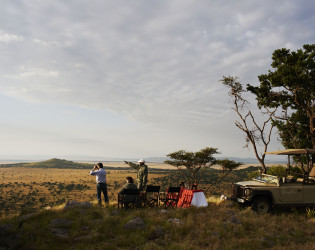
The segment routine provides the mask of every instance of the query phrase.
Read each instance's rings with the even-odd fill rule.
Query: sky
[[[259,84],[257,76],[269,72],[273,50],[281,48],[296,50],[302,48],[303,44],[312,44],[315,40],[315,5],[313,0],[246,1],[242,0],[211,1],[205,0],[136,0],[132,1],[114,0],[53,0],[2,0],[0,12],[0,159],[50,158],[55,157],[91,159],[163,157],[172,152],[179,150],[197,151],[206,147],[217,147],[221,157],[255,157],[251,148],[244,148],[245,143],[244,134],[233,124],[237,118],[232,108],[227,89],[220,82],[223,76],[238,76],[242,83]],[[275,132],[269,148],[274,151],[282,148]],[[257,110],[254,97],[248,97],[251,102],[250,109]]]

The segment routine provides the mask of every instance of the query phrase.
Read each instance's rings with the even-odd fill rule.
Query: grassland
[[[48,206],[53,207],[64,203],[70,200],[85,201],[96,201],[95,177],[90,176],[89,172],[95,163],[78,163],[64,160],[52,159],[47,161],[35,163],[22,163],[4,164],[0,165],[0,187],[2,192],[0,194],[0,217],[4,217],[28,212],[36,209],[43,208]],[[122,162],[106,162],[104,164],[108,174],[107,179],[109,197],[112,202],[116,201],[118,191],[125,182],[125,177],[130,176],[136,179],[136,171]],[[148,163],[149,167],[149,175],[148,184],[162,185],[162,192],[169,186],[177,186],[179,182],[183,180],[178,171],[174,171],[174,167],[165,164],[155,163]],[[243,170],[239,170],[236,174],[232,174],[223,182],[211,188],[207,195],[218,195],[229,193],[230,183],[234,181],[242,180],[248,173]],[[206,188],[220,175],[220,170],[212,169],[205,173],[204,179],[200,184],[199,188]]]
[[[313,240],[315,235],[315,210],[278,209],[267,215],[258,215],[231,202],[222,202],[217,198],[223,193],[228,194],[231,182],[242,180],[256,168],[241,169],[234,172],[223,182],[211,188],[207,195],[209,206],[204,208],[169,209],[165,212],[161,208],[143,209],[125,211],[117,210],[116,202],[117,192],[124,182],[126,176],[136,177],[136,171],[131,168],[122,168],[127,165],[116,163],[105,163],[108,169],[108,183],[110,206],[105,208],[100,208],[96,204],[95,177],[89,175],[89,168],[79,169],[45,168],[18,166],[0,167],[1,192],[0,207],[1,216],[0,221],[0,247],[22,249],[197,249],[315,249],[315,244]],[[158,164],[150,164],[149,183],[161,185],[163,190],[170,185],[177,185],[181,177],[177,171],[166,170],[169,166]],[[55,219],[63,219],[71,221],[71,225],[61,229],[67,232],[67,237],[54,234],[51,230],[51,222]],[[89,201],[93,204],[93,208],[81,208],[63,209],[65,202],[70,200],[83,201]],[[123,227],[127,222],[136,217],[140,217],[145,223],[145,229],[127,230]],[[204,189],[220,175],[220,170],[212,169],[206,173],[205,180],[199,185]],[[178,223],[172,223],[170,219],[177,219]],[[42,209],[47,206],[53,207],[49,210]]]
[[[209,206],[204,208],[171,209],[165,210],[157,208],[130,210],[117,210],[115,205],[105,208],[95,206],[91,208],[82,208],[62,209],[62,206],[15,218],[0,219],[0,246],[16,249],[155,249],[249,249],[302,249],[306,250],[315,249],[314,237],[315,233],[315,218],[309,214],[295,210],[285,211],[278,211],[272,214],[258,215],[249,209],[240,208],[235,203],[225,202],[220,202],[215,197],[209,200]],[[125,224],[134,218],[141,218],[144,222],[144,228],[127,230]],[[63,220],[67,223],[58,229],[61,233],[56,234],[56,229],[51,227],[54,220]]]
[[[6,168],[2,167],[0,170],[0,185],[1,191],[0,198],[0,212],[1,216],[13,215],[21,213],[25,210],[29,210],[62,204],[69,200],[86,201],[92,201],[96,199],[96,190],[95,177],[89,175],[89,169],[67,169],[45,168],[13,167]],[[131,168],[128,170],[120,170],[117,166],[117,170],[109,170],[107,175],[109,199],[116,200],[116,196],[118,189],[125,183],[125,179],[128,175],[136,179],[136,171]],[[149,178],[149,182],[156,178],[165,176],[165,173],[150,173]]]

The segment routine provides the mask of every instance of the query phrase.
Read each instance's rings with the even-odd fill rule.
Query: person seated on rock
[[[120,197],[123,194],[124,190],[129,189],[137,189],[137,185],[133,183],[135,182],[134,181],[132,177],[128,176],[127,178],[126,176],[126,184],[124,184],[122,188],[118,193]],[[124,198],[123,202],[127,203],[130,202],[134,201],[136,197],[134,196],[136,195],[125,195]]]

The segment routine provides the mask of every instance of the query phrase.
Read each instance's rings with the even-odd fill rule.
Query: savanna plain
[[[155,208],[145,208],[126,210],[117,210],[117,192],[125,182],[125,176],[131,176],[136,179],[136,171],[121,162],[104,163],[108,173],[107,177],[110,203],[107,207],[98,207],[96,200],[95,177],[89,175],[89,169],[34,168],[14,166],[0,168],[0,183],[1,187],[0,202],[0,231],[0,249],[178,249],[315,249],[315,210],[311,208],[301,209],[292,208],[282,209],[274,209],[271,214],[258,215],[249,208],[241,207],[233,202],[220,200],[221,194],[229,194],[231,182],[243,180],[251,170],[244,168],[232,172],[230,176],[222,182],[211,187],[207,193],[208,207],[198,208],[177,208],[173,209]],[[161,185],[163,192],[169,186],[177,185],[181,179],[176,170],[166,164],[148,163],[150,168],[148,184]],[[88,208],[76,207],[65,209],[64,205],[70,200],[83,201],[89,201],[93,206]],[[126,223],[135,218],[140,218],[144,223],[143,228],[130,230],[126,229]],[[57,234],[52,225],[55,220],[62,220],[66,223],[59,229],[65,234]],[[209,174],[216,177],[212,182],[221,174],[219,170],[214,170]],[[206,189],[212,181],[200,183],[200,188]]]

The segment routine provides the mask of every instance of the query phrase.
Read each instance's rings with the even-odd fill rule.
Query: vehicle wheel
[[[269,199],[264,197],[258,197],[260,198],[256,198],[253,203],[252,209],[259,214],[265,214],[269,212],[270,212],[271,208],[271,203]]]

